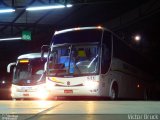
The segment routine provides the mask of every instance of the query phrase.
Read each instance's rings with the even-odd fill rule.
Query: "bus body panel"
[[[113,79],[118,83],[119,91],[119,98],[128,98],[143,99],[144,95],[144,93],[145,87],[143,82],[145,75],[143,72],[131,65],[121,60],[116,58],[112,58],[111,71]]]
[[[45,82],[44,80],[43,82],[41,78],[44,70],[44,62],[45,64],[47,54],[45,52],[45,57],[44,61],[41,61],[41,53],[28,53],[30,54],[25,54],[21,55],[17,58],[17,62],[14,68],[13,75],[11,90],[11,96],[13,99],[22,98],[34,98],[43,99],[43,97],[46,97],[47,93],[45,93],[46,91],[44,90]],[[42,96],[39,95],[42,94]]]
[[[50,93],[54,96],[100,96],[101,94],[101,90],[99,86],[102,84],[100,80],[99,81],[99,76],[86,76],[82,77],[72,77],[68,78],[54,77],[47,77],[47,87],[48,85],[48,84],[53,86],[50,86],[51,90],[50,88]]]
[[[53,96],[90,96],[113,97],[113,87],[118,98],[125,98],[144,99],[144,93],[146,88],[145,84],[146,76],[142,71],[135,66],[139,61],[136,60],[139,58],[133,59],[136,57],[136,53],[129,50],[132,49],[128,47],[124,41],[117,37],[114,33],[109,30],[105,28],[99,27],[84,27],[80,28],[76,28],[59,31],[56,32],[51,43],[47,61],[46,68],[46,83],[52,82],[53,85],[49,86],[50,92]],[[74,70],[70,70],[74,66],[79,67],[77,62],[76,62],[74,50],[80,48],[81,45],[81,49],[89,51],[90,54],[94,54],[94,57],[90,58],[90,63],[80,69],[81,72],[87,68],[84,68],[93,62],[97,61],[95,65],[96,70],[91,72],[86,71],[82,74],[74,74]],[[88,88],[95,83],[90,83],[90,85],[86,86],[86,81],[95,81],[99,84],[93,89]],[[64,52],[67,51],[67,60],[63,60],[63,62],[58,62],[61,56],[64,58]],[[50,68],[51,64],[49,64],[53,62],[54,66],[52,69]],[[130,54],[134,53],[131,60],[130,58]],[[82,55],[88,55],[81,52],[78,52]],[[93,47],[93,43],[97,42]],[[87,63],[81,63],[82,65]],[[93,49],[91,48],[96,47]],[[69,61],[66,63],[64,62]],[[92,74],[95,73],[96,75]]]
[[[42,94],[41,91],[43,91],[43,84],[39,85],[31,86],[24,86],[12,85],[12,89],[15,89],[13,93],[13,90],[11,94],[13,100],[14,99],[18,99],[23,98],[21,99],[29,98],[33,98],[37,99],[41,96],[38,95]]]

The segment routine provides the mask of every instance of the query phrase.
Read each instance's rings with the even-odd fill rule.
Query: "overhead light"
[[[69,7],[67,8],[74,6],[71,4],[67,4],[66,7]]]
[[[7,82],[4,80],[3,79],[2,84],[5,84]]]
[[[67,7],[70,8],[68,7],[72,7],[72,5],[70,4],[65,5],[67,6],[63,5],[54,5],[50,6],[52,5],[48,6],[42,6],[34,7],[30,7],[26,8],[27,11],[31,11],[44,10],[55,9],[59,9]]]
[[[6,38],[0,39],[0,41],[4,41],[17,40],[21,40],[23,38],[19,37],[15,37],[13,38]]]
[[[137,35],[134,37],[135,41],[140,41],[141,37],[140,35]]]
[[[14,12],[16,10],[14,9],[0,9],[0,13],[5,13]]]

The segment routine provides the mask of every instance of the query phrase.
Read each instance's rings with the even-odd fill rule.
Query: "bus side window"
[[[18,75],[16,71],[20,69],[16,69],[16,67],[14,67],[13,72],[13,78],[14,80],[17,79]]]
[[[103,40],[102,49],[102,55],[101,70],[102,75],[103,74],[107,73],[108,70],[111,62],[111,33],[107,32],[104,32]]]

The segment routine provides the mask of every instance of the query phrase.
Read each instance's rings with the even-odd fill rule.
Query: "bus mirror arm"
[[[42,50],[41,52],[41,61],[43,61],[44,56],[44,52]]]
[[[16,62],[14,62],[9,64],[8,64],[7,68],[7,72],[10,73],[11,71],[11,67],[16,65]]]
[[[43,45],[41,48],[41,60],[43,61],[45,51],[46,52],[48,52],[49,46],[50,45]]]

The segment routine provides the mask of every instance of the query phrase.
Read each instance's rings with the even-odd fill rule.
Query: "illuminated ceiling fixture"
[[[135,35],[137,36],[134,36],[135,41],[139,42],[141,40],[141,36],[139,35]]]
[[[15,37],[13,38],[6,38],[0,39],[0,41],[4,41],[17,40],[21,40],[23,38],[19,37]]]
[[[0,13],[6,13],[15,12],[15,9],[9,8],[11,9],[0,9]]]
[[[55,9],[59,9],[67,7],[68,8],[73,6],[70,4],[65,5],[67,6],[63,5],[54,5],[50,6],[52,5],[48,6],[40,6],[36,7],[38,6],[34,7],[29,7],[25,9],[28,11],[33,11],[44,10]]]
[[[69,7],[67,8],[74,6],[71,4],[67,4],[66,7]]]

